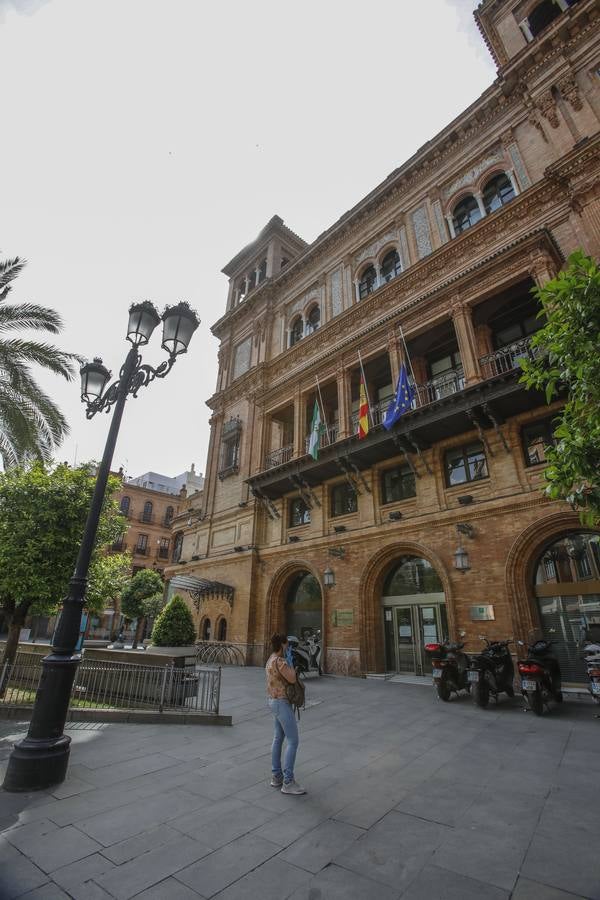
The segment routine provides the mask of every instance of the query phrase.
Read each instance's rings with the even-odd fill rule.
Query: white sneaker
[[[281,788],[281,792],[285,794],[299,795],[307,793],[305,792],[307,791],[294,780],[286,784],[285,781]]]

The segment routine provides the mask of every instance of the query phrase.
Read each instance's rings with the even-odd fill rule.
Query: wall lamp
[[[323,574],[323,579],[325,587],[328,588],[334,587],[336,583],[335,578],[335,574],[331,568],[327,567]]]
[[[473,539],[474,535],[474,529],[472,525],[468,523],[457,523],[456,527],[459,538],[459,545],[454,554],[454,566],[456,570],[464,573],[470,569],[469,555],[462,545],[461,536],[466,535],[469,539]]]

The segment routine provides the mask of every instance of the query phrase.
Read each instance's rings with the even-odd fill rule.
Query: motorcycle
[[[551,646],[554,642],[542,639],[538,639],[527,647],[527,659],[518,661],[518,668],[521,678],[521,692],[529,708],[538,716],[542,715],[544,706],[552,699],[559,703],[563,701],[560,666],[557,659],[549,654]],[[519,641],[520,646],[525,646],[523,641]]]
[[[590,634],[591,628],[586,634],[583,650],[583,658],[586,664],[587,674],[590,681],[589,688],[590,693],[595,703],[600,705],[600,635]],[[594,631],[600,630],[595,626]]]
[[[425,649],[431,656],[433,682],[439,699],[445,702],[449,700],[452,692],[457,693],[462,690],[470,692],[470,683],[467,677],[470,661],[466,653],[462,652],[465,643],[445,641],[441,642],[426,644]]]
[[[513,640],[491,641],[483,636],[479,637],[487,643],[485,649],[479,654],[471,658],[471,665],[466,675],[471,686],[471,694],[476,705],[485,709],[488,705],[491,693],[498,702],[498,695],[504,691],[510,698],[514,697],[514,666],[508,646]]]
[[[302,634],[302,641],[293,635],[288,635],[288,640],[291,650],[293,664],[294,668],[298,669],[304,674],[315,670],[322,676],[322,669],[321,664],[322,652],[321,631],[312,629],[303,629]]]

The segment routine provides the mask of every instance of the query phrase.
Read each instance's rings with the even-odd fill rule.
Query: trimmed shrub
[[[151,637],[151,642],[157,646],[171,646],[176,647],[190,645],[196,641],[196,635],[192,615],[182,596],[176,594],[160,613],[154,624]]]

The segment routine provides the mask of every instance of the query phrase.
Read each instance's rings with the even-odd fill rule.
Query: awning
[[[199,601],[207,597],[218,597],[226,600],[232,608],[233,603],[234,591],[234,587],[219,582],[185,575],[177,575],[170,579],[169,586],[171,590],[183,590],[189,593],[193,600]]]

